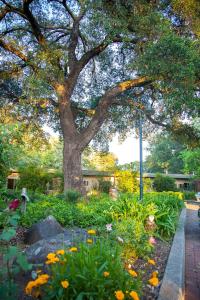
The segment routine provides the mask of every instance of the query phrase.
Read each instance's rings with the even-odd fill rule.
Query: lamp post
[[[143,199],[143,147],[142,138],[143,134],[142,129],[143,122],[142,117],[142,112],[140,109],[139,118],[139,149],[140,165],[140,201],[144,200]]]

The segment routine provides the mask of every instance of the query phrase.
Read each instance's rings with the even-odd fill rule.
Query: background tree
[[[151,141],[149,143],[148,150],[150,154],[146,157],[145,164],[145,171],[155,173],[159,172],[164,173],[166,170],[170,173],[181,173],[183,172],[184,164],[181,153],[187,147],[182,144],[178,142],[169,135],[162,132],[152,137]]]
[[[199,46],[191,27],[190,32],[184,30],[183,17],[173,5],[172,1],[94,1],[38,0],[10,1],[0,0],[0,25],[1,69],[0,74],[3,81],[9,79],[14,76],[21,88],[21,96],[16,96],[15,103],[19,104],[19,111],[25,117],[36,118],[42,125],[45,121],[62,132],[64,145],[63,156],[64,186],[65,190],[71,188],[83,190],[83,183],[81,173],[81,154],[94,137],[101,138],[104,144],[109,140],[116,131],[122,134],[134,126],[134,122],[138,117],[138,108],[143,109],[146,120],[154,124],[161,125],[170,130],[178,128],[174,124],[180,124],[183,113],[189,119],[197,112],[199,76]]]
[[[175,191],[177,190],[174,178],[168,176],[164,176],[160,174],[157,174],[153,182],[153,187],[157,192],[168,191]]]
[[[187,173],[192,173],[199,178],[200,178],[200,145],[199,143],[193,147],[189,147],[182,152],[182,157],[184,164],[184,171]],[[200,139],[200,118],[197,118],[193,120],[193,127],[196,132],[197,135]]]
[[[89,170],[108,171],[115,171],[117,166],[117,157],[112,153],[108,152],[98,151],[91,147],[89,148],[87,148],[83,153],[82,162],[83,168],[89,169]]]
[[[119,165],[116,167],[120,170],[127,170],[139,172],[139,162],[137,161],[132,161],[134,162],[127,163],[120,165]]]
[[[190,150],[186,150],[182,152],[182,157],[184,164],[184,171],[187,173],[193,174],[199,178],[200,178],[200,148],[195,148],[197,149]]]

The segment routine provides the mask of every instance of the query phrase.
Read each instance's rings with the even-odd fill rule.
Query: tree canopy
[[[126,0],[114,1],[100,0],[96,1],[82,0],[73,0],[69,2],[65,0],[0,0],[0,47],[1,51],[0,72],[1,88],[6,85],[10,87],[1,96],[1,102],[6,106],[11,102],[20,117],[25,120],[37,120],[40,125],[47,123],[62,133],[64,142],[64,168],[65,188],[78,188],[82,184],[81,171],[81,153],[93,138],[101,141],[105,148],[110,138],[118,131],[122,136],[136,126],[136,122],[141,110],[147,124],[146,128],[148,132],[152,130],[152,124],[162,126],[168,130],[176,132],[182,130],[183,120],[187,117],[188,123],[183,125],[190,128],[190,119],[199,113],[199,72],[200,64],[198,32],[198,21],[199,15],[195,0],[188,1],[191,13],[191,20],[187,19],[187,6],[180,4],[184,1],[160,1],[138,0],[132,1]]]

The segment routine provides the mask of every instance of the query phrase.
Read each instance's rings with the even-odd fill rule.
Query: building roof
[[[17,179],[15,180],[19,179],[19,173],[17,172],[12,172],[11,175],[10,173],[8,177],[7,175],[7,179]]]
[[[172,177],[175,179],[191,179],[195,176],[191,174],[169,174],[159,173],[160,175]],[[144,173],[143,177],[150,178],[155,178],[157,174],[158,173]]]
[[[110,177],[115,175],[111,172],[105,171],[89,170],[82,170],[82,174],[85,176],[101,176]]]

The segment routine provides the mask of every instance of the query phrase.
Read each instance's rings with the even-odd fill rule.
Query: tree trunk
[[[81,162],[81,152],[77,146],[76,144],[64,141],[63,160],[64,183],[64,191],[71,189],[79,191],[81,194],[85,194],[85,189],[83,185],[82,169]]]

